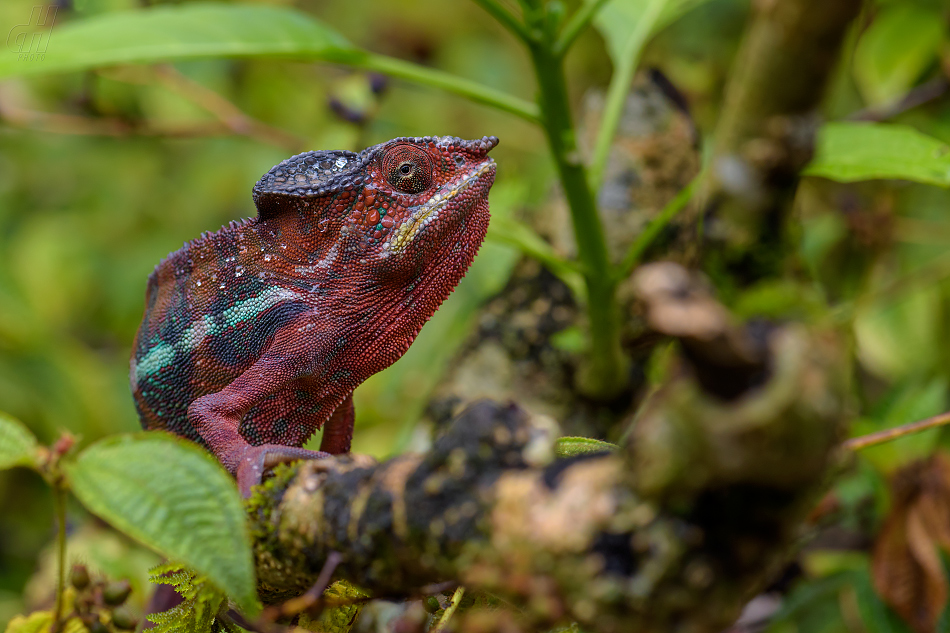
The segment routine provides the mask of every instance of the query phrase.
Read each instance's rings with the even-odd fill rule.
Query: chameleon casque
[[[349,452],[354,420],[352,391],[369,376],[391,365],[406,351],[422,327],[465,274],[485,236],[489,221],[488,194],[495,177],[495,163],[487,154],[499,142],[494,136],[468,141],[452,137],[398,138],[360,152],[312,151],[284,160],[261,178],[252,190],[258,215],[205,234],[163,259],[148,279],[144,317],[134,343],[130,372],[131,388],[143,428],[167,430],[204,445],[234,474],[245,497],[267,468],[279,462]],[[326,424],[319,452],[301,448],[305,440]]]

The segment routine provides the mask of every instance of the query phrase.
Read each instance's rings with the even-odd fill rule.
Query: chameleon
[[[137,412],[144,429],[168,431],[203,445],[233,474],[245,498],[267,469],[282,462],[349,452],[354,426],[353,390],[371,375],[391,365],[406,352],[422,327],[464,276],[485,237],[489,222],[488,194],[495,177],[495,161],[487,154],[499,141],[493,136],[472,140],[447,137],[397,138],[356,153],[342,150],[306,152],[284,160],[265,174],[252,189],[257,217],[231,222],[216,232],[206,232],[162,260],[148,278],[143,319],[135,338],[130,363],[130,381]],[[301,448],[312,434],[324,428],[319,452]]]

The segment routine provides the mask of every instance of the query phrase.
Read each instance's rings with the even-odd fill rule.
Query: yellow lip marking
[[[389,251],[396,253],[402,252],[420,231],[424,225],[425,220],[444,207],[446,203],[468,188],[480,177],[486,173],[495,162],[490,160],[481,164],[477,169],[447,192],[438,193],[414,213],[411,218],[402,223],[398,229],[384,246],[384,250],[388,244]]]

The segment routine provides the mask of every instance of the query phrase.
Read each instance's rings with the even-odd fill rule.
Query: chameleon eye
[[[397,190],[404,193],[415,194],[424,191],[432,184],[432,168],[430,158],[425,151],[412,145],[405,144],[392,147],[383,156],[381,160],[382,170],[390,184]]]

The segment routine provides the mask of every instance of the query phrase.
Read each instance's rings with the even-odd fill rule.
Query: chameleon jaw
[[[390,238],[382,246],[384,256],[403,253],[414,239],[429,223],[438,219],[439,214],[448,203],[462,193],[467,190],[483,176],[495,167],[493,159],[487,159],[450,189],[444,188],[427,202],[417,208],[407,220],[403,222]]]

